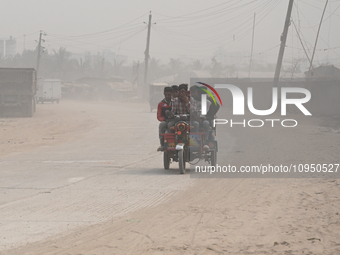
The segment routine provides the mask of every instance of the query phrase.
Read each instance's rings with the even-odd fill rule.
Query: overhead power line
[[[110,29],[98,32],[86,34],[80,35],[60,35],[54,34],[57,36],[67,37],[72,38],[77,38],[82,37],[86,38],[87,37],[96,36],[108,33],[108,32],[112,32],[125,27],[129,24],[130,24],[135,21],[143,17],[149,13],[144,13],[144,14],[132,20],[117,27]]]

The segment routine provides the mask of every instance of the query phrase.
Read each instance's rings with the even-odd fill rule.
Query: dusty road
[[[248,178],[190,178],[190,174],[180,175],[173,165],[170,171],[162,170],[162,157],[156,150],[158,143],[156,113],[149,113],[148,105],[133,103],[127,104],[107,102],[79,102],[65,101],[57,105],[50,104],[38,105],[38,112],[32,119],[10,118],[0,119],[0,155],[0,254],[191,254],[340,254],[340,180],[332,178],[316,179],[278,178],[274,179]],[[264,163],[339,163],[340,134],[337,129],[329,127],[320,119],[314,117],[304,122],[293,132],[284,128],[247,130],[222,128],[218,133],[220,145],[219,164],[250,165]]]

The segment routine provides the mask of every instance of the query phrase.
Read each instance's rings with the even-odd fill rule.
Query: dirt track
[[[179,175],[174,164],[169,172],[162,169],[162,157],[156,150],[158,143],[155,113],[149,114],[147,104],[129,104],[97,102],[87,103],[66,101],[56,105],[39,105],[36,115],[31,119],[11,118],[1,119],[1,155],[0,173],[2,177],[0,184],[0,254],[219,254],[340,254],[340,204],[338,179],[270,179],[190,178],[189,174]],[[218,162],[246,165],[265,163],[339,163],[340,147],[340,135],[337,130],[322,126],[321,119],[313,118],[302,122],[294,133],[283,128],[247,130],[221,128],[218,135],[221,148]]]

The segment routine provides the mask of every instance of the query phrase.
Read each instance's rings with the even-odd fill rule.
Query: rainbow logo
[[[196,82],[198,83],[205,86],[215,93],[215,94],[218,98],[221,105],[222,107],[222,102],[220,97],[216,90],[211,86],[207,84],[200,82]],[[210,95],[213,100],[216,106],[217,104],[217,103],[212,93],[206,89],[198,87],[200,88],[200,89],[204,91],[208,94]]]

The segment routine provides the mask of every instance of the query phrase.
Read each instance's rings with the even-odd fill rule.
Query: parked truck
[[[39,86],[37,94],[37,101],[41,103],[48,102],[55,102],[59,103],[59,101],[61,98],[61,81],[57,79],[46,79],[40,82],[38,82]]]
[[[24,116],[28,117],[32,117],[35,111],[36,107],[36,102],[35,98],[37,89],[36,83],[35,72],[35,68],[0,68],[0,114],[6,114],[15,110],[19,110]]]

